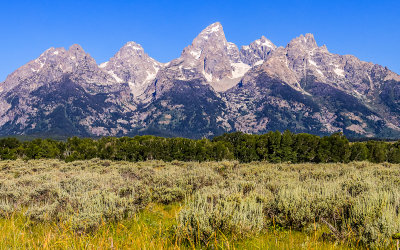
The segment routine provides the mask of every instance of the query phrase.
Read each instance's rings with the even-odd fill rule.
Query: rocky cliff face
[[[146,88],[155,78],[157,73],[163,65],[147,55],[141,45],[134,42],[128,42],[107,62],[101,64],[98,66],[113,77],[117,83],[128,83],[132,94],[136,97],[142,95]]]
[[[202,31],[182,52],[180,57],[163,65],[147,55],[139,44],[130,41],[108,61],[99,65],[78,45],[73,45],[67,51],[63,48],[50,48],[39,57],[13,72],[0,86],[0,135],[23,134],[56,135],[83,135],[87,136],[149,134],[192,137],[196,138],[213,136],[224,132],[239,131],[254,133],[289,129],[296,132],[305,132],[322,135],[340,131],[352,137],[400,137],[400,76],[382,66],[362,61],[353,56],[330,53],[326,46],[318,46],[312,34],[302,35],[294,39],[285,47],[277,47],[264,36],[239,50],[235,44],[227,41],[221,23],[214,23]]]

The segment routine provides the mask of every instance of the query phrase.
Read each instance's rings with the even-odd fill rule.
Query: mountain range
[[[67,50],[63,48],[50,48],[36,59],[29,62],[12,73],[0,85],[0,135],[85,136],[117,136],[145,134],[194,138],[211,137],[226,132],[241,131],[247,133],[263,133],[273,130],[288,130],[298,133],[304,132],[319,135],[341,132],[348,136],[356,138],[371,137],[400,138],[400,76],[385,67],[360,60],[354,56],[330,53],[325,45],[319,47],[311,33],[293,39],[284,47],[277,47],[264,36],[239,49],[235,44],[227,41],[221,24],[217,22],[205,28],[182,52],[180,57],[167,63],[160,63],[145,53],[141,45],[134,42],[128,42],[107,62],[99,64],[77,44],[73,45]]]

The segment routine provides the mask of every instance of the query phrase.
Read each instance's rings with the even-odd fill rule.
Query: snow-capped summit
[[[198,79],[203,82],[211,85],[217,91],[224,91],[237,84],[239,80],[251,67],[240,60],[240,53],[235,43],[227,42],[221,23],[217,22],[206,27],[193,41],[192,44],[186,47],[182,52],[180,57],[170,62],[168,66],[161,70],[157,78],[157,87],[159,91],[154,90],[159,94],[168,89],[170,81],[165,79],[172,79],[187,80]]]
[[[140,96],[144,91],[150,82],[154,80],[157,73],[163,64],[150,57],[144,51],[141,45],[134,42],[128,42],[107,62],[100,64],[99,67],[109,74],[119,83],[128,83],[134,96]]]

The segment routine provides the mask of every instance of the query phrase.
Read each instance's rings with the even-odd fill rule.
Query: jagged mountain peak
[[[41,68],[43,68],[44,64],[59,64],[66,63],[66,61],[70,62],[71,63],[78,63],[78,61],[90,61],[91,63],[95,63],[95,61],[89,54],[84,51],[82,47],[78,44],[74,44],[70,46],[68,50],[67,50],[63,47],[56,48],[52,47],[43,52],[38,58],[30,62],[31,63],[38,63],[38,61],[41,65]]]
[[[82,48],[80,45],[76,44],[72,45],[71,45],[67,51],[64,47],[54,48],[56,47],[51,47],[43,52],[38,58],[28,63],[35,63],[40,62],[41,64],[46,63],[59,63],[61,59],[62,60],[68,58],[68,60],[75,60],[86,56],[90,57]]]
[[[157,86],[152,86],[151,90],[147,91],[147,100],[153,96],[158,96],[173,87],[173,80],[190,81],[195,79],[211,85],[213,89],[219,92],[224,91],[238,83],[240,79],[248,70],[250,66],[241,62],[238,48],[235,44],[227,41],[221,24],[217,22],[210,25],[200,32],[198,36],[194,38],[191,44],[183,49],[180,57],[167,64],[160,72],[157,77]]]
[[[40,58],[52,57],[61,56],[67,53],[67,49],[66,51],[65,48],[62,47],[58,48],[50,47],[50,48],[44,51],[39,57]]]
[[[233,63],[240,63],[241,61],[240,56],[240,52],[236,44],[232,43],[233,42],[228,42],[227,45],[227,52],[230,59]]]
[[[145,53],[143,48],[140,44],[131,41],[126,43],[109,61],[101,64],[98,66],[104,71],[113,77],[119,84],[124,82],[129,84],[132,94],[136,97],[142,94],[145,90],[150,82],[154,80],[158,71],[164,65],[149,56]]]
[[[276,47],[276,45],[275,45],[268,39],[264,36],[261,36],[261,38],[254,41],[258,46],[272,48],[270,49],[275,49]]]
[[[71,55],[73,60],[76,59],[80,60],[83,59],[87,58],[92,59],[90,55],[84,51],[84,49],[78,44],[74,44],[72,45],[71,45],[68,51],[69,55]],[[75,59],[74,57],[75,55]],[[93,60],[94,62],[94,59]]]
[[[134,56],[132,57],[139,56],[143,56],[145,53],[144,48],[139,44],[135,42],[131,41],[129,42],[128,42],[118,51],[114,57],[117,56],[127,57]]]
[[[309,33],[308,33],[305,35],[301,34],[300,36],[295,38],[291,40],[287,46],[287,47],[291,47],[300,48],[298,47],[309,49],[317,48],[318,46],[316,42],[313,34]]]
[[[199,34],[203,36],[206,35],[219,35],[224,34],[223,29],[223,28],[220,22],[216,22],[206,27],[206,28]]]
[[[242,46],[240,52],[240,57],[243,62],[249,65],[253,66],[262,64],[267,57],[271,52],[277,48],[271,41],[264,36],[261,37],[261,38],[254,41],[248,45]]]
[[[222,25],[218,21],[206,27],[193,41],[192,44],[184,49],[180,58],[183,64],[184,65],[180,66],[183,70],[189,68],[194,68],[197,73],[189,72],[190,78],[202,77],[207,82],[211,84],[216,91],[223,91],[237,83],[235,79],[236,79],[244,75],[250,67],[242,62],[240,58],[240,53],[238,47],[233,43],[226,40]],[[188,79],[185,75],[182,79]]]
[[[3,86],[7,86],[9,88],[17,85],[21,82],[27,79],[32,78],[38,79],[46,77],[53,80],[59,79],[62,74],[66,72],[72,72],[72,68],[77,68],[74,66],[78,65],[78,59],[84,57],[94,62],[94,60],[88,55],[86,55],[82,48],[78,45],[72,45],[67,51],[64,47],[56,48],[52,47],[46,50],[37,58],[29,62],[23,66],[18,69],[8,76]]]
[[[110,60],[116,60],[117,58],[120,59],[131,60],[134,58],[147,56],[147,54],[145,54],[143,47],[139,44],[132,41],[128,42],[122,47],[120,49]]]
[[[96,62],[89,54],[84,51],[80,45],[74,43],[67,51],[64,47],[56,48],[52,47],[43,52],[39,57],[29,62],[15,71],[7,77],[0,87],[0,92],[5,92],[18,86],[18,91],[24,91],[29,92],[41,87],[44,84],[51,82],[60,82],[67,78],[68,78],[86,88],[97,88],[96,85],[98,86],[111,85],[116,83],[115,79],[101,71]]]
[[[143,50],[143,47],[139,44],[135,42],[131,41],[127,42],[122,48],[130,48],[134,50]]]
[[[225,37],[222,26],[219,22],[217,22],[210,25],[206,28],[193,40],[192,44],[185,48],[182,53],[180,59],[183,61],[184,67],[196,67],[199,72],[203,72],[207,81],[213,81],[221,79],[229,75],[231,69],[230,62],[231,58],[237,58],[238,48],[232,43],[228,43]]]
[[[74,52],[74,51],[76,52],[85,53],[85,52],[82,47],[78,44],[74,44],[70,46],[69,50],[70,52]]]
[[[182,55],[183,56],[188,53],[192,55],[195,59],[199,59],[200,55],[199,55],[204,49],[208,51],[213,49],[211,48],[217,46],[219,50],[220,48],[226,49],[228,45],[227,39],[226,40],[222,25],[218,22],[217,22],[210,25],[199,33],[199,35],[193,40],[191,45],[187,47],[183,50]]]

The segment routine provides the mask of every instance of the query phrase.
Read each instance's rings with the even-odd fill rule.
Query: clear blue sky
[[[134,41],[140,43],[149,55],[162,62],[166,62],[179,56],[181,52],[204,27],[218,20],[223,26],[227,39],[239,46],[248,44],[263,35],[279,46],[284,46],[293,38],[301,34],[313,33],[319,45],[326,44],[331,53],[352,54],[363,60],[381,64],[400,74],[400,1],[396,0],[389,1],[385,0],[377,1],[362,0],[285,1],[217,1],[202,0],[194,1],[105,1],[101,0],[93,1],[35,1],[2,1],[0,12],[0,81],[20,66],[37,57],[49,47],[68,47],[77,42],[100,63],[106,61],[128,41]]]

